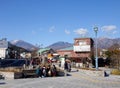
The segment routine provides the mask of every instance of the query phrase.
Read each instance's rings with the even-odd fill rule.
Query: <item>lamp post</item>
[[[95,64],[96,66],[96,70],[98,70],[98,55],[97,51],[98,53],[97,48],[97,37],[98,27],[94,27],[94,28],[96,39],[95,38],[96,44],[96,48],[95,46],[96,50],[95,52],[96,54]]]

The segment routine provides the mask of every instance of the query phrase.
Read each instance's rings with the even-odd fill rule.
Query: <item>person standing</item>
[[[68,66],[67,60],[66,62],[65,60],[64,66],[64,70],[65,76],[67,76]]]
[[[72,63],[68,62],[68,72],[71,72],[71,64]]]

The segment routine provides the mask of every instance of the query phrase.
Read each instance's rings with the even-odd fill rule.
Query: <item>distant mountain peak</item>
[[[110,47],[114,44],[116,44],[116,43],[120,45],[120,38],[110,39],[111,38],[102,37],[100,38],[98,38],[98,48],[102,49],[106,49]],[[24,48],[30,51],[32,51],[39,48],[37,48],[37,47],[29,43],[22,40],[13,40],[9,42],[12,44],[23,48]],[[52,44],[46,47],[47,48],[51,48],[55,50],[62,49],[73,46],[74,41],[73,43],[66,42],[64,41],[59,41],[57,42]],[[95,43],[95,39],[93,39],[94,41]]]
[[[101,40],[110,39],[106,37],[105,37],[101,37],[97,39]]]
[[[11,43],[14,44],[18,43],[20,40],[12,40]]]
[[[120,38],[113,38],[115,39],[109,38],[98,38],[98,48],[102,49],[106,49],[110,47],[115,44],[119,44],[120,46]],[[95,43],[95,40],[94,41]]]
[[[62,49],[68,47],[73,46],[73,44],[66,42],[62,41],[58,41],[58,42],[52,44],[47,47],[47,48],[51,48],[55,50]]]
[[[115,38],[113,39],[105,37],[100,37],[102,38],[98,38],[98,48],[102,49],[106,49],[117,43],[118,44],[120,45],[120,38]],[[54,43],[49,46],[48,47],[48,48],[52,48],[56,50],[65,48],[73,46],[74,41],[73,43],[70,43],[62,41],[57,41],[59,42]],[[93,39],[94,41],[95,43],[95,39]]]
[[[22,40],[14,40],[10,41],[10,43],[19,47],[21,47],[29,51],[33,51],[33,50],[37,49],[37,47],[29,43]]]

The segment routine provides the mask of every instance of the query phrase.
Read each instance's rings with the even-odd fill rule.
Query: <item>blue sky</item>
[[[93,28],[94,26],[98,26],[99,30],[98,31],[98,37],[100,37],[119,38],[120,30],[120,0],[0,0],[0,38],[6,38],[10,41],[11,40],[23,40],[35,45],[35,44],[39,44],[39,45],[43,44],[44,47],[56,42],[61,41],[69,42],[72,43],[74,42],[74,38],[85,37],[90,37],[94,38],[95,34]]]

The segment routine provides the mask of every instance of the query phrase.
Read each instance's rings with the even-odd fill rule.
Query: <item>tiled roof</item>
[[[72,47],[69,47],[62,49],[59,50],[73,50],[73,45]]]
[[[38,53],[42,53],[42,52],[50,50],[50,48],[41,48],[43,49],[39,49],[38,52]]]

